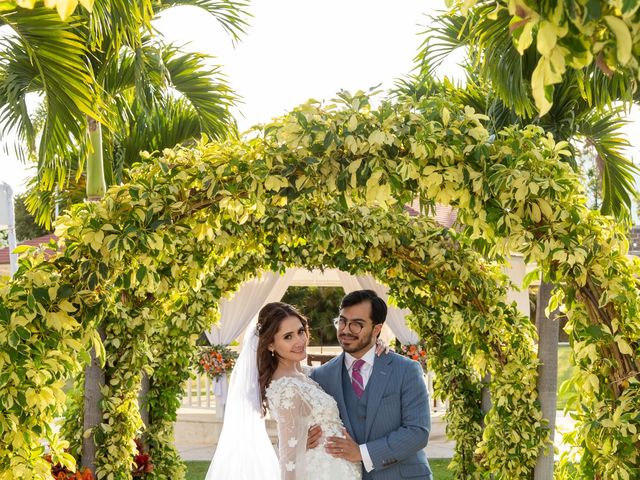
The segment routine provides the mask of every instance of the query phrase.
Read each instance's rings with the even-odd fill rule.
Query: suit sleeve
[[[366,446],[372,460],[375,470],[382,470],[405,459],[426,447],[431,427],[429,399],[420,365],[416,362],[412,362],[406,369],[401,388],[401,426],[383,437],[368,442]]]

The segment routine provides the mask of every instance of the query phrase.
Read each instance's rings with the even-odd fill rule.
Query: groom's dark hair
[[[348,293],[342,300],[339,308],[341,309],[359,304],[366,301],[369,301],[371,305],[371,318],[374,324],[382,324],[385,322],[387,313],[387,306],[384,300],[377,295],[375,291],[371,290],[359,290]]]

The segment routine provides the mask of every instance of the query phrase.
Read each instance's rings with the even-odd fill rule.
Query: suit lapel
[[[340,415],[347,430],[353,439],[354,437],[353,430],[350,421],[344,396],[343,383],[344,351],[336,360],[332,366],[331,364],[331,370],[328,374],[328,378],[338,379],[336,380],[337,386],[335,398],[337,403]]]
[[[385,354],[374,359],[373,371],[367,385],[368,392],[368,396],[366,418],[365,438],[367,441],[369,436],[378,407],[386,386],[391,376],[391,371],[392,355]]]

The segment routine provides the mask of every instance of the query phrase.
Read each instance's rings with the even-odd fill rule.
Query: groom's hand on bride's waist
[[[345,438],[333,436],[327,438],[327,442],[325,448],[328,453],[335,457],[342,458],[355,463],[362,461],[362,457],[360,447],[349,435],[345,428],[343,429],[344,437]]]
[[[310,427],[308,431],[307,444],[307,450],[315,448],[319,445],[322,437],[322,429],[319,425],[315,425]]]

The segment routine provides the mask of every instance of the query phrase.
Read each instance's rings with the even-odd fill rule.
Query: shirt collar
[[[374,362],[375,356],[375,345],[360,358],[367,364],[372,366]],[[347,370],[351,370],[353,364],[357,359],[349,353],[345,352],[345,363]]]

